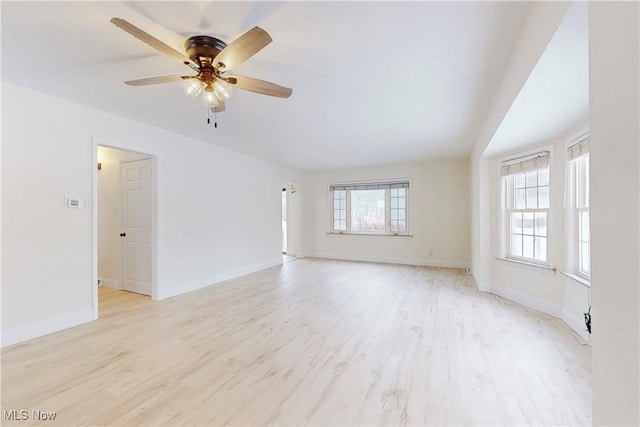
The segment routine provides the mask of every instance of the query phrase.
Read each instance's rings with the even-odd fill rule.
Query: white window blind
[[[409,181],[399,181],[397,182],[390,182],[368,183],[330,185],[330,191],[352,191],[375,190],[398,189],[403,188],[409,188]]]
[[[501,167],[501,176],[508,176],[540,169],[547,168],[550,163],[550,153],[546,151],[535,154],[502,162]]]
[[[589,138],[587,138],[570,146],[567,150],[568,161],[576,160],[577,158],[589,153]]]

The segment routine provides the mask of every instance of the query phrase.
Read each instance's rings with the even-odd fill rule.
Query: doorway
[[[97,164],[94,191],[94,236],[95,240],[94,247],[95,276],[99,287],[106,288],[100,292],[96,289],[94,300],[94,317],[97,317],[98,294],[105,293],[106,289],[118,291],[127,291],[149,296],[155,297],[155,242],[154,221],[156,201],[155,197],[155,155],[100,144],[96,144],[95,151]]]
[[[282,252],[283,256],[287,254],[287,189],[282,187],[281,200],[281,207],[282,215],[281,213],[282,221]]]

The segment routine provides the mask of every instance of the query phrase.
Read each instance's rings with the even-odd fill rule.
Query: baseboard
[[[53,318],[40,321],[32,325],[1,331],[0,347],[5,347],[65,329],[89,322],[93,320],[93,310],[88,308]]]
[[[447,260],[399,258],[391,257],[367,256],[352,256],[338,255],[326,253],[318,253],[308,256],[319,258],[342,260],[352,261],[371,262],[394,264],[426,266],[452,268],[461,269],[465,269],[469,267],[469,263],[467,262]]]
[[[584,322],[584,318],[576,315],[572,313],[565,309],[563,309],[562,320],[573,330],[584,339],[587,343],[591,343],[590,335],[586,329],[586,326]]]
[[[583,319],[578,316],[555,304],[509,289],[497,287],[493,287],[480,281],[472,269],[471,274],[479,291],[491,293],[515,302],[529,308],[534,309],[564,321],[571,329],[584,339],[587,343],[591,343],[590,335],[586,330]]]
[[[492,286],[491,287],[489,292],[507,299],[557,318],[559,319],[563,319],[563,308],[558,305],[510,289]]]
[[[105,278],[99,277],[101,285],[114,289],[120,290],[122,289],[120,280],[118,279]]]
[[[283,263],[282,257],[277,257],[279,258],[267,262],[251,266],[210,277],[189,283],[182,284],[179,289],[172,289],[164,291],[162,289],[158,289],[158,295],[157,300],[161,300],[184,294],[190,292],[213,285],[232,279],[273,267]]]
[[[480,280],[473,269],[472,267],[471,270],[471,275],[476,285],[476,288],[481,292],[490,292],[491,287],[487,284]]]

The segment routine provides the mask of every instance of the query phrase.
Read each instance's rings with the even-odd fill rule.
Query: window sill
[[[591,287],[590,280],[583,277],[579,275],[572,273],[562,271],[561,273],[566,276],[572,279],[582,285],[587,287]]]
[[[414,235],[399,234],[371,233],[361,233],[345,232],[339,233],[341,232],[328,232],[327,235],[336,236],[346,235],[349,236],[353,236],[376,237],[381,237],[402,238],[412,238]]]
[[[538,270],[541,269],[546,270],[550,272],[556,273],[556,268],[546,265],[533,263],[519,260],[510,258],[496,257],[497,260],[527,267]]]

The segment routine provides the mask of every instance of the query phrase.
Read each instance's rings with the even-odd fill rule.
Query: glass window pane
[[[406,233],[406,221],[401,221],[403,220],[399,221],[398,220],[397,231],[400,233]]]
[[[534,230],[536,236],[542,236],[547,237],[547,216],[546,212],[536,212],[535,215],[535,221]]]
[[[541,186],[545,186],[549,185],[549,168],[544,169],[538,170],[538,185]]]
[[[522,213],[520,212],[512,212],[511,215],[511,227],[512,233],[522,234],[523,229],[522,218]]]
[[[517,188],[525,188],[526,185],[524,184],[526,183],[525,178],[525,174],[519,174],[514,176],[514,187]]]
[[[584,205],[585,207],[589,207],[590,199],[590,163],[589,157],[588,154],[585,158],[585,196]]]
[[[526,194],[524,188],[519,190],[515,190],[515,209],[523,209],[527,206],[525,204],[525,200]]]
[[[534,237],[525,235],[524,237],[523,235],[523,252],[522,256],[526,258],[530,258],[533,259],[534,257]]]
[[[351,190],[351,231],[385,231],[385,190]]]
[[[535,209],[538,207],[537,204],[538,195],[537,194],[537,188],[527,188],[526,193],[526,205],[527,209]]]
[[[579,239],[582,241],[589,241],[590,239],[589,213],[590,212],[579,212],[579,235],[580,233]]]
[[[399,197],[398,200],[398,208],[404,209],[405,207],[406,209],[406,198],[402,197]]]
[[[522,236],[519,234],[512,234],[511,253],[512,256],[516,256],[521,257],[522,255]]]
[[[588,243],[581,243],[579,249],[579,270],[580,270],[588,274],[590,273],[590,247]]]
[[[397,220],[398,218],[398,210],[392,208],[390,211],[391,216],[391,220]]]
[[[391,209],[393,209],[398,208],[398,199],[392,197],[390,200],[391,206],[390,205]]]
[[[397,189],[397,193],[399,197],[405,197],[406,195],[406,189],[404,188],[399,188],[401,189]]]
[[[340,220],[334,220],[334,230],[341,230],[340,225]]]
[[[390,189],[390,197],[393,198],[398,196],[398,189]]]
[[[532,212],[523,212],[523,234],[528,235],[533,235],[534,233],[534,213]]]
[[[398,219],[403,220],[407,219],[405,218],[406,210],[402,209],[401,209],[399,210],[398,211]]]
[[[544,237],[535,237],[535,259],[541,261],[546,261],[547,259],[547,239]]]
[[[539,187],[538,191],[539,201],[539,206],[537,206],[541,209],[548,209],[549,207],[549,187],[547,186],[542,186],[544,187]]]
[[[533,187],[537,186],[537,171],[533,171],[526,174],[526,186],[529,187]]]

